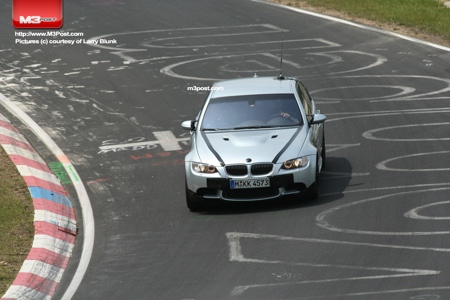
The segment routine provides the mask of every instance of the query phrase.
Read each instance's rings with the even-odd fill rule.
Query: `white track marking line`
[[[48,148],[53,154],[62,164],[62,165],[71,179],[79,200],[82,212],[84,239],[81,257],[76,271],[69,286],[66,291],[62,299],[71,299],[78,288],[87,270],[92,254],[94,244],[95,230],[95,225],[92,208],[87,192],[74,167],[70,162],[68,158],[58,146],[43,129],[14,103],[1,93],[0,94],[0,103],[11,113],[25,124]]]
[[[240,238],[263,239],[270,239],[280,241],[294,241],[312,243],[359,246],[398,249],[446,252],[450,252],[450,249],[440,248],[411,247],[407,246],[349,242],[308,238],[302,238],[265,234],[242,233],[236,232],[230,232],[225,235],[227,235],[229,247],[229,255],[230,261],[249,263],[280,264],[301,266],[349,269],[357,270],[394,272],[398,274],[389,274],[338,278],[334,278],[318,280],[306,280],[295,282],[274,283],[236,286],[231,293],[232,296],[238,296],[242,294],[247,290],[253,288],[257,288],[298,285],[303,284],[311,284],[332,282],[349,281],[368,280],[392,278],[416,276],[437,275],[441,271],[433,270],[398,268],[366,267],[362,266],[337,265],[313,263],[291,262],[246,258],[243,253]]]

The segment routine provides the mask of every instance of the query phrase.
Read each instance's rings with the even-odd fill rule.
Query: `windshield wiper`
[[[223,129],[217,128],[202,128],[201,131],[218,131]]]
[[[235,130],[248,129],[254,129],[271,128],[275,126],[259,125],[254,125],[252,126],[245,126],[232,128]]]

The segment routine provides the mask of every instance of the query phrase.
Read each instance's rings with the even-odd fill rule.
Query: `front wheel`
[[[205,206],[206,207],[203,203],[201,203],[192,198],[194,197],[188,189],[187,187],[187,183],[185,181],[185,188],[186,202],[188,209],[192,212],[197,212],[205,210]]]
[[[205,209],[205,205],[203,204],[192,200],[190,195],[186,191],[186,202],[188,209],[192,212],[197,212],[204,211]]]
[[[315,180],[313,184],[309,187],[307,188],[306,193],[306,198],[309,200],[315,200],[319,198],[319,176],[320,172],[319,165],[319,155],[317,155],[316,161],[316,165]]]
[[[325,167],[326,163],[326,150],[325,135],[323,138],[321,154],[321,170]]]
[[[306,199],[309,200],[315,200],[319,198],[319,186],[317,181],[316,180],[306,191]]]

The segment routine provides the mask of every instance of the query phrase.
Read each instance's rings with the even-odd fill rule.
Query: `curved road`
[[[55,299],[324,299],[450,299],[450,273],[445,263],[450,260],[450,159],[450,105],[450,51],[387,34],[261,2],[204,0],[145,1],[107,0],[69,1],[65,2],[64,31],[84,34],[80,44],[28,45],[15,44],[10,26],[2,25],[0,72],[2,93],[28,114],[48,133],[74,164],[87,190],[94,214],[95,226],[94,249],[86,272],[79,286],[72,283],[80,261],[83,237],[93,231],[81,226],[74,254],[55,295]],[[214,80],[248,76],[278,75],[281,38],[284,38],[283,75],[301,77],[327,118],[326,127],[328,161],[321,180],[321,197],[316,202],[288,201],[219,206],[206,213],[192,213],[185,207],[183,161],[189,135],[180,126],[181,122],[195,117],[206,95],[204,91],[189,91],[188,87],[209,87]],[[48,150],[17,120],[12,119],[46,159]],[[70,182],[64,182],[73,199],[80,221],[82,209]],[[79,39],[56,37],[58,41]]]

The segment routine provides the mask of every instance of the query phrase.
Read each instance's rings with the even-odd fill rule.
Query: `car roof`
[[[296,79],[292,78],[278,77],[253,77],[249,78],[241,78],[216,82],[213,86],[221,89],[214,89],[211,95],[211,98],[225,97],[241,95],[273,94],[291,94],[294,92]]]

